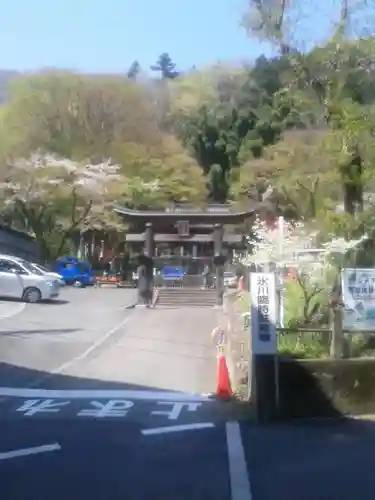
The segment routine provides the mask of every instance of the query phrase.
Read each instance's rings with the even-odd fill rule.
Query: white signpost
[[[278,359],[277,354],[277,332],[276,328],[277,314],[276,283],[276,276],[272,273],[250,273],[251,314],[250,332],[251,344],[251,361],[249,364],[249,372],[248,376],[249,384],[249,397],[254,401],[258,419],[263,419],[265,414],[268,415],[273,413],[278,408],[279,404]]]
[[[277,339],[276,326],[277,312],[276,289],[276,281],[274,273],[250,273],[250,280],[251,308],[251,350],[253,355],[276,355],[277,351]]]

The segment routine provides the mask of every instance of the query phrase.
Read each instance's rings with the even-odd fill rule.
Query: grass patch
[[[329,351],[330,349],[327,335],[319,332],[307,333],[292,332],[288,333],[278,333],[278,350],[279,354],[302,359],[311,359],[324,358],[329,356]]]
[[[278,352],[283,355],[290,356],[303,359],[322,358],[329,356],[329,340],[327,334],[318,331],[310,333],[294,332],[292,331],[287,333],[278,333]],[[246,291],[242,292],[239,292],[234,302],[234,307],[235,313],[242,316],[245,313],[250,313],[250,293]],[[245,318],[241,318],[245,330],[250,326],[245,322]]]
[[[234,302],[234,304],[235,312],[241,314],[245,313],[250,312],[250,294],[247,290],[243,292],[238,292],[237,296]]]

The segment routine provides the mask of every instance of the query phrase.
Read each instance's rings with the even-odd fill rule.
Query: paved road
[[[93,500],[142,499],[151,497],[167,499],[235,500],[230,489],[229,465],[241,449],[240,432],[237,424],[225,424],[232,416],[231,408],[216,402],[200,393],[214,390],[215,376],[215,358],[210,333],[216,321],[213,313],[186,309],[183,315],[178,311],[124,309],[135,299],[133,291],[112,289],[65,289],[59,303],[32,305],[12,310],[14,315],[6,314],[6,303],[0,326],[0,497],[5,500],[37,500],[41,498]],[[234,445],[229,452],[227,434],[229,427],[234,438]],[[245,463],[242,459],[242,476],[246,474]]]
[[[85,290],[65,289],[59,304],[23,305],[0,302],[0,498],[6,500],[37,500],[41,498],[93,500],[143,499],[150,496],[167,500],[331,500],[374,499],[372,465],[375,458],[375,422],[282,425],[265,428],[233,423],[236,416],[231,407],[214,401],[201,393],[210,391],[214,384],[214,359],[209,331],[215,318],[200,310],[126,310],[125,306],[134,301],[134,291],[110,289]]]
[[[375,496],[373,466],[375,459],[375,422],[367,421],[333,422],[314,422],[295,425],[283,425],[262,428],[246,426],[242,428],[243,441],[250,473],[253,500],[373,500]]]
[[[63,372],[70,368],[75,360],[79,361],[83,357],[87,358],[86,353],[94,354],[94,347],[100,347],[114,341],[123,334],[123,327],[127,320],[125,306],[135,301],[135,294],[134,290],[100,289],[77,289],[67,288],[62,290],[61,300],[46,304],[29,304],[11,317],[0,319],[0,384],[24,387],[40,383],[47,374]],[[20,307],[19,303],[9,302],[9,310],[13,312],[15,307]],[[20,367],[17,371],[12,366]]]
[[[42,498],[50,498],[56,500],[118,500],[122,499],[141,500],[148,498],[161,498],[165,500],[230,500],[227,454],[224,427],[195,431],[188,434],[183,433],[143,436],[135,424],[125,426],[121,423],[94,422],[61,422],[48,426],[42,421],[32,423],[23,421],[11,426],[10,433],[1,433],[0,448],[7,449],[33,448],[43,445],[54,445],[56,450],[17,458],[0,459],[1,498],[5,500],[38,500]]]

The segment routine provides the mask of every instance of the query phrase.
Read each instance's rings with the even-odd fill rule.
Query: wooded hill
[[[202,69],[180,71],[167,53],[162,54],[154,65],[145,72],[136,60],[124,75],[87,75],[57,70],[48,70],[17,78],[17,72],[4,72],[0,77],[5,89],[11,80],[9,98],[4,91],[0,120],[1,177],[6,181],[3,214],[19,226],[38,234],[42,245],[46,234],[55,235],[57,228],[69,237],[72,230],[82,227],[111,227],[116,222],[106,215],[108,204],[114,201],[133,207],[161,207],[178,202],[199,203],[233,201],[246,204],[263,198],[264,194],[272,192],[273,210],[290,218],[316,222],[333,232],[348,236],[363,229],[373,217],[371,202],[364,208],[364,191],[375,192],[374,166],[375,92],[375,39],[369,31],[359,37],[347,36],[350,17],[345,10],[327,42],[303,51],[289,40],[285,2],[274,0],[278,7],[267,11],[269,2],[249,1],[250,9],[243,22],[250,35],[265,38],[275,46],[275,55],[271,60],[261,56],[251,66],[224,64]],[[82,190],[83,179],[89,171],[92,183],[95,170],[95,189]],[[16,162],[15,158],[28,158],[37,151],[30,161]],[[344,213],[336,213],[335,206],[343,204]],[[61,159],[66,158],[63,173]]]

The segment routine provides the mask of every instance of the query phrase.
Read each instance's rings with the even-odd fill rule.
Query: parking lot
[[[127,320],[128,314],[126,307],[135,303],[137,293],[133,290],[108,288],[103,289],[66,287],[62,289],[59,299],[49,303],[27,304],[16,301],[0,301],[0,385],[25,386],[32,386],[38,383],[38,379],[48,374],[64,372],[76,360],[83,359],[89,349],[100,348],[108,339],[114,340]],[[29,372],[12,369],[11,366],[18,366],[30,370]]]
[[[216,319],[211,310],[187,311],[182,314],[180,310],[126,309],[136,300],[136,291],[111,288],[86,289],[64,288],[59,300],[46,304],[25,304],[14,302],[0,302],[4,312],[0,324],[0,479],[4,500],[36,500],[42,496],[63,500],[69,499],[116,500],[122,498],[143,499],[150,495],[170,500],[199,498],[221,500],[230,500],[230,488],[225,418],[217,408],[217,403],[199,392],[215,386],[215,352],[211,337],[212,323]]]
[[[215,357],[210,335],[214,313],[210,310],[170,309],[126,309],[136,301],[136,290],[109,288],[63,288],[59,301],[43,304],[25,304],[15,301],[0,301],[0,479],[4,500],[35,500],[42,496],[65,499],[96,500],[143,499],[151,494],[164,499],[267,500],[347,500],[357,496],[365,500],[373,498],[372,464],[375,438],[373,422],[300,424],[262,427],[241,423],[241,437],[228,431],[235,417],[227,403],[219,404],[203,393],[215,387]],[[247,482],[246,466],[249,472],[250,486]],[[241,459],[242,444],[246,460]]]

